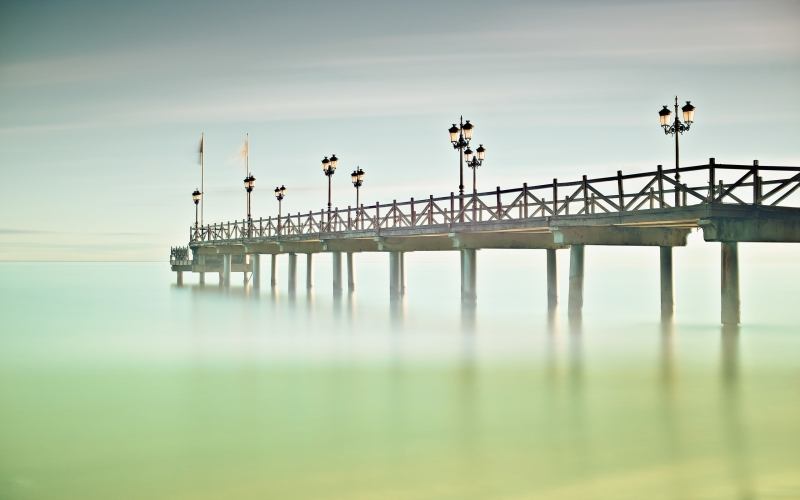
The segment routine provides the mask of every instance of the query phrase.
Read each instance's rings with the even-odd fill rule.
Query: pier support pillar
[[[230,285],[231,263],[231,259],[233,257],[229,254],[223,254],[223,285],[228,288]]]
[[[738,261],[738,246],[737,242],[721,242],[721,320],[722,324],[727,326],[740,324],[740,307],[739,284]]]
[[[178,286],[182,286],[183,284],[183,273],[182,271],[178,271],[176,272],[177,276],[177,284]]]
[[[476,278],[476,249],[472,248],[460,249],[461,265],[461,294],[462,302],[468,304],[475,304],[477,301]]]
[[[580,244],[573,244],[570,248],[569,288],[568,305],[568,317],[579,320],[582,314],[583,298],[584,268],[584,245]]]
[[[306,259],[306,288],[310,290],[313,286],[313,254],[308,253]]]
[[[389,282],[390,290],[390,300],[397,300],[401,298],[403,293],[402,290],[404,280],[402,275],[403,271],[402,261],[403,259],[403,253],[398,251],[389,252],[390,264],[390,284]]]
[[[342,291],[342,265],[341,252],[332,252],[332,274],[333,292],[336,294],[340,294]]]
[[[668,246],[660,246],[660,293],[661,315],[661,321],[667,321],[672,320],[674,313],[673,271],[672,247]]]
[[[260,257],[259,253],[251,255],[252,269],[252,276],[251,280],[252,282],[252,286],[257,292],[260,288],[261,274]]]
[[[277,285],[277,254],[271,254],[271,263],[270,280],[270,284],[271,288],[275,288]]]
[[[553,311],[557,308],[558,298],[557,266],[556,249],[546,249],[547,255],[547,293],[548,311]]]
[[[246,290],[248,286],[248,273],[247,269],[249,260],[248,259],[249,256],[246,254],[244,255],[243,256],[242,263],[244,268],[243,275],[243,286]]]
[[[288,253],[288,287],[290,295],[296,292],[297,262],[297,255],[294,253]]]
[[[355,273],[353,257],[353,252],[347,252],[346,255],[347,281],[348,287],[348,291],[351,292],[355,290]]]

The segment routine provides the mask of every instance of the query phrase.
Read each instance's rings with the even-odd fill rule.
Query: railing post
[[[759,174],[759,161],[754,159],[753,164],[752,172],[753,182],[753,204],[756,205],[760,203],[760,197]]]
[[[393,217],[392,227],[395,228],[397,227],[397,203],[395,198],[393,201],[392,209]]]
[[[714,194],[716,184],[715,175],[715,158],[711,157],[713,158],[709,158],[709,186],[708,203],[713,203],[715,200],[715,192]]]
[[[664,206],[663,178],[663,170],[662,165],[658,165],[657,168],[658,190],[659,192],[658,196],[659,198],[659,208],[663,208]]]
[[[558,212],[558,196],[557,192],[558,186],[558,182],[556,178],[554,178],[553,181],[553,185],[552,189],[553,193],[553,216],[556,216]]]
[[[360,220],[360,229],[363,230],[364,228],[364,206],[362,203],[360,206],[360,211],[358,215],[358,216]]]
[[[451,226],[455,221],[454,220],[454,211],[455,207],[454,202],[454,194],[452,191],[450,194],[450,222]]]
[[[649,208],[652,209],[654,208],[655,193],[654,188],[651,187],[650,189],[649,200]]]
[[[347,229],[348,231],[352,230],[351,211],[351,207],[352,206],[348,205],[347,212]]]
[[[496,210],[497,210],[496,216],[498,221],[501,220],[503,214],[502,213],[502,206],[501,199],[500,186],[496,186],[496,202],[497,206]]]
[[[380,223],[379,206],[379,202],[376,201],[375,208],[375,226],[374,228],[376,232],[380,230]]]
[[[624,213],[625,209],[624,194],[623,188],[623,184],[622,171],[618,169],[617,174],[618,196],[619,211]]]
[[[416,225],[416,219],[415,202],[413,196],[410,200],[411,216],[411,227],[415,227]]]
[[[591,209],[591,214],[594,215],[595,213],[595,203],[596,205],[595,195],[593,192],[590,197],[591,201],[590,205]]]
[[[723,180],[719,180],[718,186],[718,190],[719,202],[723,202],[724,193],[725,189],[724,186],[724,182]]]
[[[686,207],[687,203],[687,184],[683,182],[682,187],[682,206]]]
[[[527,219],[528,217],[529,206],[528,191],[528,187],[527,183],[523,183],[523,217]]]
[[[428,224],[431,225],[433,224],[433,210],[434,206],[433,195],[429,195],[429,201],[428,220]]]
[[[587,185],[587,176],[583,174],[582,179],[582,186],[584,206],[584,214],[589,214],[589,201]]]

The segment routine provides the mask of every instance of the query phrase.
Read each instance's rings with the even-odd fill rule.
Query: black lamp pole
[[[324,175],[328,178],[328,196],[327,200],[328,224],[330,224],[331,214],[331,178],[335,171],[338,164],[338,159],[335,154],[331,154],[330,159],[326,156],[322,161],[322,167]]]
[[[279,186],[281,187],[276,187],[274,191],[277,200],[279,204],[278,219],[278,233],[280,234],[281,225],[282,207],[282,201],[285,195],[286,189],[284,185]]]
[[[198,209],[198,205],[200,201],[202,196],[201,192],[197,189],[196,188],[192,194],[192,198],[195,205],[195,227],[196,231],[199,226]]]
[[[679,143],[679,135],[689,130],[694,120],[694,112],[695,108],[690,101],[686,101],[686,103],[681,109],[683,116],[683,122],[679,119],[678,108],[678,98],[676,95],[674,103],[674,119],[670,124],[670,118],[671,112],[665,104],[659,112],[660,123],[666,135],[674,135],[675,139],[675,179],[676,183],[675,194],[675,206],[680,206],[680,198]]]
[[[459,151],[459,206],[461,213],[460,222],[463,222],[464,194],[464,178],[463,174],[464,162],[464,151],[468,146],[471,139],[474,126],[469,120],[464,121],[461,115],[459,125],[453,124],[448,131],[450,135],[450,140],[453,147]]]

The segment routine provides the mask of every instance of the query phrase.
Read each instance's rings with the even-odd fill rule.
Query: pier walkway
[[[389,254],[390,298],[397,299],[405,293],[404,253],[416,251],[455,251],[460,253],[462,300],[467,304],[476,302],[477,249],[546,249],[548,308],[555,309],[558,300],[556,266],[557,249],[570,249],[568,312],[571,317],[580,317],[583,301],[584,247],[594,245],[658,246],[660,250],[661,316],[667,320],[674,315],[672,247],[685,245],[688,232],[699,227],[706,241],[721,243],[721,322],[729,326],[740,322],[738,259],[738,242],[800,242],[800,167],[778,166],[717,164],[712,157],[707,164],[676,169],[657,168],[653,171],[588,179],[562,181],[475,193],[398,201],[256,219],[231,221],[189,228],[189,246],[172,248],[171,264],[181,284],[184,272],[199,273],[200,282],[205,284],[205,273],[218,273],[220,285],[229,286],[231,272],[243,272],[245,284],[261,287],[261,254],[271,255],[271,286],[276,287],[277,255],[288,254],[288,287],[291,293],[297,288],[297,254],[306,254],[307,286],[311,286],[312,255],[325,251],[333,254],[333,292],[342,292],[342,253],[347,263],[347,289],[355,289],[353,254],[360,252],[385,252]]]

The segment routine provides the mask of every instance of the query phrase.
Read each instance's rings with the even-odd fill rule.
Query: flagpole
[[[200,160],[201,164],[201,201],[200,208],[201,216],[200,218],[202,227],[204,225],[203,220],[205,194],[204,189],[204,131],[201,135]]]
[[[249,133],[246,133],[245,148],[245,178],[248,177],[249,173]],[[247,202],[246,200],[246,212],[247,210]]]

